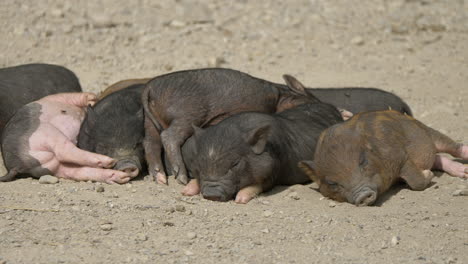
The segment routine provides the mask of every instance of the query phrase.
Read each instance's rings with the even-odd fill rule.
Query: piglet
[[[468,168],[462,164],[436,155],[439,151],[464,159],[468,159],[468,146],[456,143],[448,137],[413,118],[395,111],[376,111],[359,113],[346,122],[332,126],[321,133],[315,152],[314,161],[300,161],[299,165],[319,187],[319,191],[325,196],[341,202],[348,202],[360,206],[372,205],[380,195],[389,189],[396,181],[404,180],[412,190],[423,190],[428,187],[433,177],[431,167],[442,168],[453,175],[464,178],[468,178]]]
[[[37,178],[43,175],[52,174],[62,178],[84,181],[90,180],[111,183],[123,183],[129,180],[131,176],[124,172],[107,169],[115,164],[115,160],[106,156],[85,151],[76,147],[77,136],[85,114],[85,110],[88,105],[93,105],[96,99],[95,95],[91,93],[62,93],[48,96],[28,104],[19,109],[6,125],[1,140],[3,159],[8,172],[5,176],[0,177],[0,181],[7,181],[12,180],[19,174],[28,174]]]

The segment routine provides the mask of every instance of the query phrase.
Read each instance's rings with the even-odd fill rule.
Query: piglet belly
[[[42,103],[42,109],[40,119],[41,124],[48,123],[54,127],[62,133],[71,141],[75,144],[77,143],[77,136],[78,136],[80,127],[85,115],[85,111],[81,108],[75,106],[62,103],[54,102],[48,102],[46,103]]]

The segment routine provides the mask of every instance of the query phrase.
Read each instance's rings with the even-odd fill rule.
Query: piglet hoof
[[[109,157],[104,156],[104,157],[97,161],[97,166],[101,168],[111,168],[115,166],[116,162],[117,161]]]
[[[116,171],[110,175],[111,177],[105,180],[106,183],[111,184],[117,183],[119,184],[123,184],[129,182],[131,178],[127,173],[119,172],[121,171]]]
[[[344,121],[348,120],[349,119],[353,116],[353,112],[352,114],[351,112],[344,109],[342,109],[340,108],[339,110],[342,117]]]
[[[155,180],[158,184],[162,184],[167,185],[167,178],[165,174],[161,172],[156,172]]]
[[[462,178],[468,178],[468,167],[461,163],[457,162],[456,162],[448,168],[445,170],[452,176]]]
[[[186,196],[192,196],[196,195],[200,193],[200,188],[197,180],[195,179],[191,180],[190,180],[188,184],[184,187],[181,193]]]
[[[93,93],[85,93],[87,102],[86,105],[91,106],[92,106],[96,103],[97,99],[97,96]]]
[[[236,203],[241,204],[246,204],[255,197],[248,193],[243,193],[239,192],[236,196],[235,201]]]

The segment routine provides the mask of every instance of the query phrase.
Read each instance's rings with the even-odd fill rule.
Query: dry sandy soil
[[[408,102],[418,119],[462,142],[468,139],[468,1],[402,0],[352,0],[233,1],[143,0],[61,1],[55,0],[25,1],[1,0],[0,5],[0,67],[36,62],[56,63],[72,69],[79,77],[84,90],[97,92],[122,79],[156,76],[171,71],[210,66],[230,67],[273,81],[282,82],[281,74],[292,73],[310,87],[365,86],[395,92]],[[180,195],[181,186],[171,180],[169,186],[158,186],[154,182],[139,180],[121,186],[61,180],[58,184],[46,185],[30,178],[0,184],[0,263],[385,263],[468,263],[468,197],[452,195],[454,191],[468,187],[468,181],[439,173],[432,187],[420,192],[412,191],[402,185],[395,188],[374,207],[360,208],[347,204],[337,204],[321,197],[312,184],[276,188],[245,205],[207,201],[199,197],[188,198]]]

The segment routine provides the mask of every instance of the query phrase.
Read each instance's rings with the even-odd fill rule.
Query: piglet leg
[[[406,182],[412,190],[420,191],[426,189],[430,183],[434,175],[430,170],[424,170],[422,171],[418,168],[415,165],[412,160],[408,160],[405,164],[401,170],[401,172],[400,177],[406,181]]]
[[[69,163],[76,164],[84,166],[97,167],[110,168],[115,165],[115,160],[109,157],[102,155],[90,152],[80,149],[77,147],[62,134],[60,138],[55,137],[51,142],[53,151],[57,159],[62,163]]]
[[[188,184],[183,188],[182,193],[183,195],[188,196],[192,196],[196,195],[200,193],[200,188],[199,183],[197,179],[191,179]]]
[[[433,167],[433,169],[444,171],[451,175],[451,176],[463,178],[468,178],[468,167],[465,165],[461,163],[452,160],[446,157],[441,156],[436,154],[436,158]]]
[[[248,203],[251,199],[255,198],[257,195],[261,193],[263,189],[261,185],[259,184],[255,184],[246,187],[240,190],[237,194],[235,200],[236,203],[244,204]]]
[[[89,181],[104,182],[110,184],[117,183],[122,184],[127,182],[131,179],[131,175],[127,173],[120,171],[108,169],[97,168],[76,166],[72,165],[67,165],[61,164],[56,174],[56,176],[77,181]]]
[[[162,145],[160,136],[159,132],[149,118],[145,117],[144,125],[145,127],[145,136],[144,141],[145,157],[147,161],[148,165],[148,169],[149,173],[158,184],[167,184],[167,178],[165,173],[163,164],[161,156],[162,154]]]
[[[185,141],[189,137],[193,134],[193,129],[190,124],[192,124],[191,120],[178,119],[173,121],[169,127],[161,133],[161,140],[167,155],[168,159],[173,167],[172,171],[176,178],[179,183],[184,185],[188,183],[188,177],[186,168],[182,157],[181,150],[181,146]]]
[[[97,96],[92,93],[85,92],[81,93],[61,93],[47,96],[40,100],[45,100],[59,102],[77,106],[78,107],[85,107],[89,105],[91,106],[95,104],[97,99]]]

